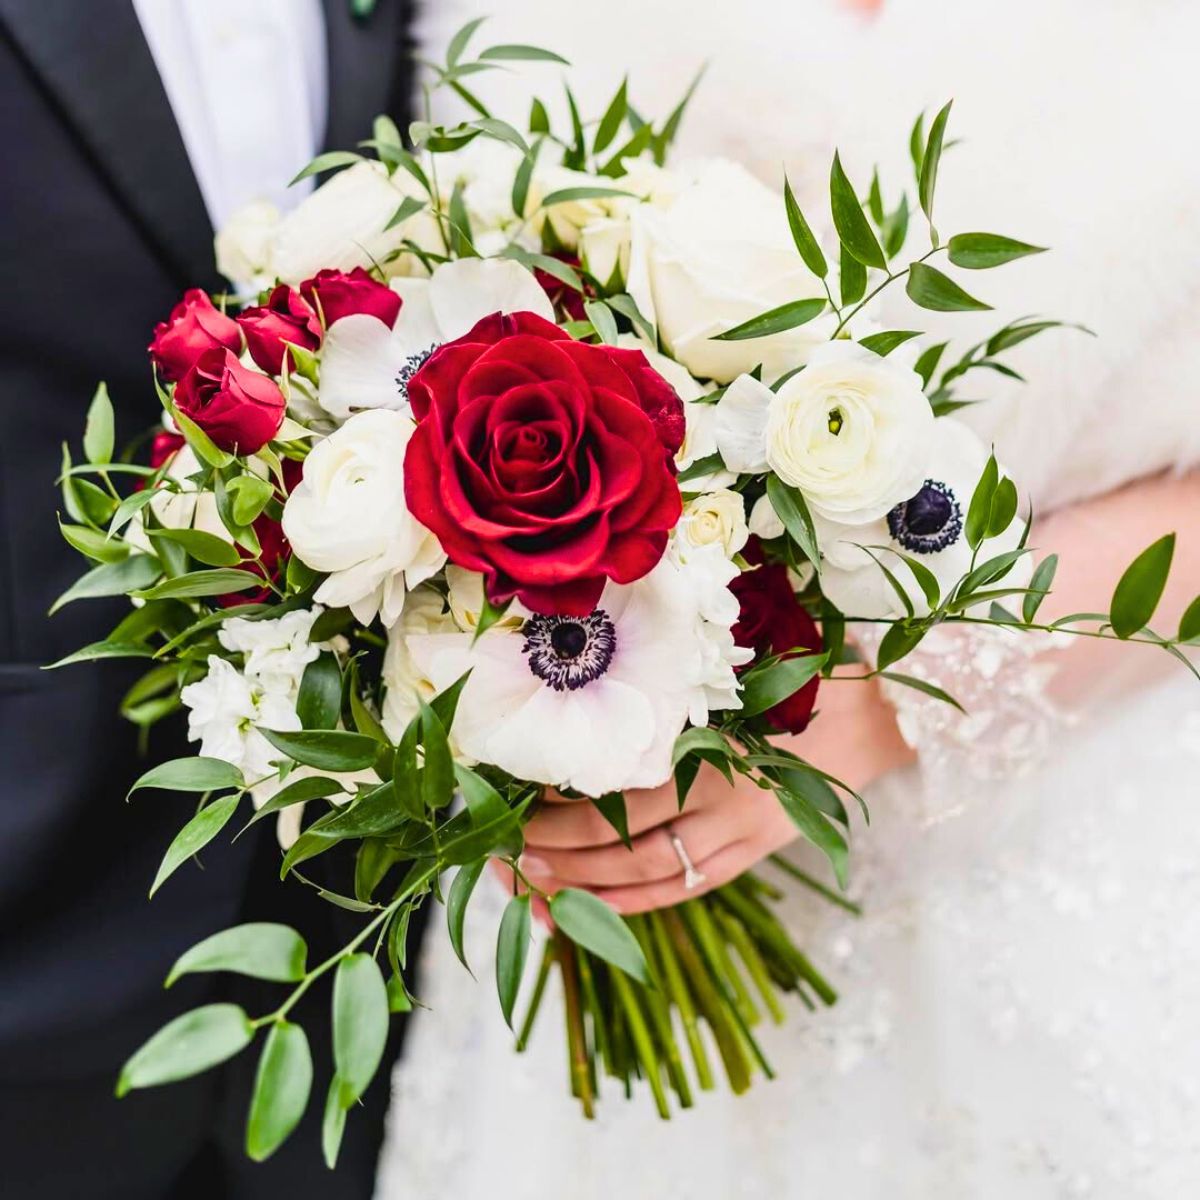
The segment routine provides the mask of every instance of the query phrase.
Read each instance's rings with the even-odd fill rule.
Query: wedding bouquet
[[[461,958],[465,910],[489,859],[508,865],[516,881],[498,930],[496,980],[504,1019],[513,1025],[538,892],[521,873],[522,827],[547,787],[590,805],[628,842],[627,792],[674,782],[681,810],[702,766],[769,790],[846,886],[850,789],[777,740],[812,720],[821,682],[857,658],[844,630],[858,621],[881,630],[870,672],[956,705],[937,685],[895,669],[935,625],[960,622],[1151,641],[1173,653],[1200,634],[1200,602],[1171,638],[1146,629],[1165,584],[1173,538],[1158,540],[1129,567],[1106,612],[1038,623],[1057,560],[1033,557],[1015,483],[955,413],[967,375],[1014,372],[1000,356],[1059,322],[1022,318],[955,356],[915,331],[868,324],[867,305],[894,282],[920,310],[987,309],[941,266],[985,270],[1039,250],[988,232],[941,236],[932,219],[950,105],[911,133],[916,201],[899,191],[889,205],[877,174],[862,197],[835,155],[829,181],[831,230],[815,232],[785,179],[780,197],[729,161],[666,165],[688,98],[661,125],[642,118],[622,85],[598,121],[585,122],[569,89],[563,127],[538,100],[521,127],[493,115],[465,85],[472,75],[523,60],[563,61],[533,46],[495,45],[469,57],[476,21],[456,35],[426,89],[456,92],[470,113],[454,126],[417,120],[404,136],[385,118],[358,151],[322,155],[303,172],[326,178],[288,217],[256,205],[218,235],[218,256],[238,295],[187,292],[149,345],[164,422],[149,450],[115,460],[112,408],[102,385],[90,406],[80,463],[63,460],[63,537],[94,565],[58,602],[126,594],[134,606],[108,637],[63,661],[145,658],[148,670],[119,704],[144,729],[183,708],[198,754],[153,766],[135,784],[200,798],[166,853],[150,893],[230,826],[278,819],[282,872],[362,917],[361,930],[333,957],[311,964],[301,931],[261,922],[218,932],[183,955],[168,976],[227,970],[281,984],[280,1004],[262,1015],[217,1002],[180,1015],[131,1057],[117,1094],[190,1076],[263,1041],[245,1139],[251,1157],[269,1156],[300,1120],[315,1081],[305,1030],[288,1018],[301,994],[330,977],[336,1074],[325,1087],[324,1153],[332,1166],[347,1115],[379,1067],[391,1014],[409,1010],[405,937],[414,911],[431,898],[444,902],[450,940]],[[752,872],[677,907],[625,920],[592,893],[571,888],[545,898],[553,926],[517,1038],[522,1046],[552,971],[563,980],[572,1089],[590,1116],[600,1073],[648,1085],[660,1114],[712,1085],[716,1059],[736,1092],[769,1067],[753,1031],[763,1014],[780,1021],[785,992],[812,1008],[836,995],[771,909],[779,888]],[[307,864],[324,855],[353,858],[346,894],[316,883]],[[783,874],[843,903],[837,892],[780,858]],[[705,871],[677,845],[689,881]]]

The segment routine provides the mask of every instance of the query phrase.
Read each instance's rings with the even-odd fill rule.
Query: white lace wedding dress
[[[1062,722],[1041,710],[1037,664],[967,643],[954,647],[957,688],[1013,749],[989,783],[967,776],[943,739],[924,739],[924,769],[887,778],[868,795],[874,823],[856,833],[853,892],[866,910],[860,920],[803,896],[788,902],[788,919],[843,993],[836,1008],[811,1016],[799,1008],[763,1041],[780,1077],[739,1099],[711,1093],[667,1125],[657,1121],[647,1097],[628,1103],[610,1087],[594,1123],[584,1123],[567,1094],[559,1004],[547,1003],[530,1051],[515,1057],[493,993],[491,951],[501,898],[481,887],[468,922],[473,982],[434,930],[424,964],[421,1013],[398,1072],[379,1200],[577,1200],[836,1196],[851,1200],[1178,1200],[1200,1194],[1200,691],[1182,670],[1155,687],[1126,694],[1110,679],[1108,702]],[[491,32],[505,40],[546,41],[573,58],[595,109],[627,65],[644,110],[664,110],[702,58],[713,63],[690,120],[685,149],[737,154],[772,179],[785,159],[795,180],[822,176],[835,140],[853,148],[858,173],[872,154],[899,180],[909,115],[956,95],[955,130],[967,140],[945,160],[941,224],[995,230],[1053,246],[1056,253],[979,278],[976,287],[1008,318],[1031,295],[1041,310],[1087,322],[1101,337],[1051,336],[1018,352],[1031,385],[990,384],[990,403],[973,414],[1043,511],[1166,467],[1200,461],[1200,273],[1200,158],[1193,143],[1200,82],[1193,60],[1200,20],[1184,0],[1012,0],[958,4],[892,0],[869,26],[824,0],[746,0],[730,5],[624,0],[565,11],[550,0],[512,0]],[[440,44],[468,6],[443,3],[427,16],[429,43]]]

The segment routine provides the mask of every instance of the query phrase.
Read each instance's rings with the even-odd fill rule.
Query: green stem
[[[594,1116],[593,1095],[591,1088],[591,1074],[588,1058],[580,992],[580,986],[573,944],[559,929],[553,934],[560,970],[563,978],[570,1074],[572,1093],[579,1098],[586,1118],[591,1120]]]
[[[769,856],[772,863],[801,883],[830,902],[857,916],[861,916],[862,912],[861,906],[841,895],[778,854]]]
[[[642,1064],[645,1075],[650,1085],[658,1113],[664,1119],[669,1119],[670,1113],[659,1070],[659,1064],[651,1036],[630,981],[623,971],[614,970],[610,976],[618,999],[627,1017],[635,1050]]]
[[[553,941],[548,940],[545,945],[533,993],[517,1039],[515,1048],[518,1053],[524,1052],[542,1001],[555,953]]]
[[[682,1106],[689,1109],[694,1103],[682,1056],[672,1027],[670,1009],[663,985],[664,972],[660,964],[644,916],[637,916],[627,919],[640,944],[651,971],[651,976],[656,985],[654,990],[643,989],[641,995],[652,1020],[659,1044],[665,1054],[668,1076]]]
[[[785,1013],[779,1002],[767,968],[744,927],[731,913],[718,909],[717,918],[729,940],[737,950],[774,1023],[783,1024]]]
[[[889,285],[899,279],[907,275],[912,264],[895,273],[888,272],[884,280],[867,294],[841,319],[831,338],[836,338],[842,330],[863,308]],[[924,262],[945,247],[935,247],[915,261],[919,263]]]
[[[756,1025],[762,1017],[746,985],[713,921],[712,916],[706,903],[702,901],[690,902],[685,917],[691,920],[698,933],[702,948],[732,990],[735,1004],[742,1021],[748,1026]]]
[[[670,941],[660,912],[647,913],[647,920],[654,942],[662,972],[669,994],[678,1011],[696,1070],[700,1088],[704,1090],[712,1090],[714,1086],[711,1069],[699,1028],[695,1006],[682,971],[677,953]]]

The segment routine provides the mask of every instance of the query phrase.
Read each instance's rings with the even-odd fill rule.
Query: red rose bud
[[[584,295],[556,276],[540,268],[534,268],[534,275],[537,282],[550,299],[556,310],[570,320],[583,321],[587,319],[586,310],[584,306]],[[551,256],[578,270],[582,264],[576,256],[560,252]]]
[[[359,314],[374,316],[390,328],[394,326],[402,304],[401,297],[389,287],[376,281],[360,266],[348,273],[329,269],[322,270],[315,276],[301,283],[300,291],[304,299],[322,315],[326,329],[344,316]]]
[[[438,536],[451,562],[484,573],[489,597],[497,604],[516,596],[532,611],[550,614],[586,615],[596,606],[607,579],[627,584],[647,574],[661,558],[682,509],[673,458],[683,421],[682,402],[639,353],[573,341],[563,330],[532,313],[487,316],[462,338],[441,347],[409,380],[408,393],[418,425],[405,455],[405,495],[411,514]]]
[[[310,351],[318,350],[322,339],[322,329],[316,313],[297,291],[286,285],[279,285],[271,293],[265,305],[248,308],[239,315],[237,322],[245,336],[247,348],[254,362],[272,375],[282,374],[289,343]]]
[[[743,553],[750,562],[761,564],[739,574],[729,585],[740,603],[740,617],[731,630],[736,645],[753,649],[758,658],[781,654],[784,658],[820,652],[822,645],[821,633],[814,620],[797,600],[784,565],[764,562],[758,539],[752,539]],[[764,713],[770,724],[782,732],[799,733],[806,729],[814,709],[820,678],[816,676],[800,689]]]
[[[243,366],[232,352],[224,349],[212,349],[203,354],[175,387],[174,402],[178,410],[193,421],[222,450],[243,455],[255,453],[270,441],[280,429],[287,405],[281,391],[273,380]]]
[[[264,511],[255,520],[252,527],[259,540],[261,552],[257,559],[242,551],[243,558],[240,567],[275,583],[279,582],[284,575],[291,550],[281,523]],[[261,588],[223,594],[215,598],[217,605],[227,608],[243,605],[269,602],[273,596],[272,589],[264,583]],[[281,461],[285,496],[290,494],[302,478],[302,463],[286,458]]]
[[[202,289],[188,289],[181,300],[172,310],[168,320],[157,325],[148,352],[166,382],[176,382],[190,369],[204,352],[217,348],[239,351],[241,346],[241,334],[236,322],[215,308],[207,294]]]
[[[152,469],[156,470],[165,464],[185,443],[185,439],[178,433],[161,428],[155,435],[152,441],[149,458],[149,465]]]

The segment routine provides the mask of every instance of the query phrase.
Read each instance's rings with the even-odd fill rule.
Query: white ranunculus
[[[286,500],[282,525],[295,554],[304,563],[327,576],[314,595],[318,602],[336,607],[349,607],[358,621],[368,625],[378,613],[386,627],[394,623],[403,608],[405,593],[434,575],[446,558],[435,536],[409,513],[404,498],[404,456],[415,425],[408,416],[385,409],[356,414],[310,452],[304,463],[303,478]]]
[[[907,499],[883,516],[867,524],[848,525],[814,514],[814,522],[822,557],[821,584],[825,596],[846,615],[870,619],[894,619],[905,615],[904,606],[874,559],[860,546],[887,547],[873,552],[904,586],[918,616],[929,612],[927,601],[901,554],[909,556],[932,571],[944,596],[970,568],[972,552],[962,531],[970,500],[989,457],[988,449],[972,430],[952,417],[936,419],[928,437],[928,475]],[[979,553],[979,562],[1017,547],[1026,526],[1018,517],[1001,536],[985,541]],[[1016,565],[1000,586],[1024,586],[1030,574],[1027,558]]]
[[[727,466],[741,473],[754,473],[768,468],[786,483],[801,490],[812,512],[846,524],[862,524],[878,519],[917,490],[925,476],[934,419],[919,376],[910,368],[849,342],[834,341],[814,350],[807,366],[774,391],[746,375],[733,382],[718,404],[717,442]]]
[[[744,547],[749,535],[746,518],[744,501],[740,493],[723,488],[693,497],[684,504],[682,515],[675,531],[675,540],[681,551],[681,557],[686,558],[687,550],[715,544],[730,558]]]
[[[209,655],[207,676],[181,689],[180,699],[188,710],[188,739],[200,742],[200,755],[226,761],[241,770],[245,779],[251,782],[267,777],[275,770],[271,763],[281,755],[258,730],[259,726],[281,731],[299,731],[301,723],[296,713],[293,691],[239,670],[227,660],[215,655]]]
[[[631,585],[607,584],[597,609],[586,618],[532,616],[519,631],[494,628],[475,640],[470,633],[412,635],[407,646],[417,669],[441,691],[471,669],[460,698],[452,732],[463,753],[481,762],[493,764],[521,778],[561,787],[573,787],[593,797],[625,788],[657,786],[671,777],[671,750],[691,711],[704,706],[706,649],[698,635],[698,599],[696,586],[678,565],[665,557],[651,573]]]
[[[328,328],[322,350],[318,402],[334,419],[342,421],[355,411],[384,409],[408,412],[407,381],[435,348],[468,332],[480,319],[491,314],[528,311],[554,322],[553,305],[532,274],[514,260],[467,258],[440,265],[429,278],[394,279],[391,285],[404,299],[394,329],[371,315],[355,314],[343,317]]]
[[[247,204],[236,210],[214,238],[217,270],[234,284],[239,294],[252,295],[269,286],[275,277],[274,260],[274,246],[282,216],[277,206],[268,201],[259,200]]]
[[[391,256],[407,238],[428,250],[440,252],[442,245],[435,221],[427,207],[393,228],[385,228],[407,196],[426,199],[415,180],[402,169],[389,177],[382,163],[363,161],[335,174],[282,219],[275,237],[273,267],[280,281],[296,285],[325,268],[348,271],[356,267],[369,268],[378,262],[388,274],[405,274],[423,270],[415,256],[406,253],[392,260]]]
[[[712,337],[785,302],[823,295],[823,289],[798,256],[788,228],[782,198],[735,163],[715,159],[701,166],[690,185],[683,188],[670,206],[638,205],[630,213],[632,235],[627,289],[649,319],[654,321],[669,352],[696,376],[726,382],[762,363],[764,379],[771,380],[805,362],[811,349],[830,335],[829,319],[822,317],[792,330],[753,340],[718,342]]]

